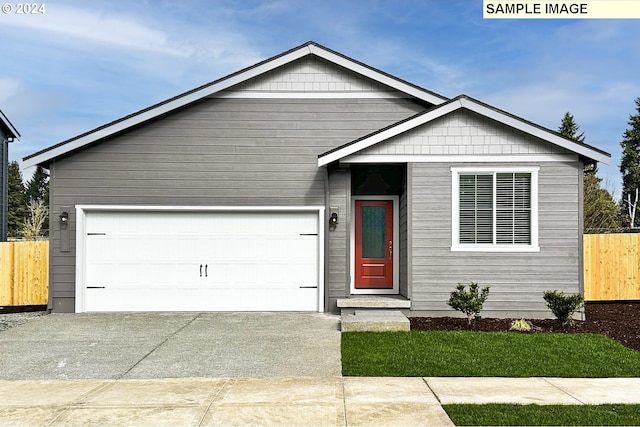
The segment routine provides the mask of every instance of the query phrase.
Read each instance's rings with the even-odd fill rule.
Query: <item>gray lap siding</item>
[[[411,262],[412,310],[425,312],[431,315],[456,315],[445,303],[457,283],[478,282],[481,286],[490,285],[491,291],[482,313],[487,316],[512,317],[549,317],[550,313],[541,297],[545,290],[556,289],[569,293],[580,293],[580,259],[581,209],[579,198],[582,175],[581,162],[562,162],[536,163],[539,168],[539,240],[540,252],[511,253],[507,252],[451,252],[452,202],[452,181],[451,166],[470,166],[466,164],[443,164],[423,163],[410,165],[410,188],[412,200],[410,213],[412,256]],[[484,164],[480,166],[495,166],[508,167],[509,164]],[[520,163],[512,166],[531,166]]]
[[[75,222],[74,207],[79,204],[189,206],[325,206],[324,177],[317,166],[317,155],[421,111],[423,107],[407,99],[341,99],[335,100],[257,99],[206,99],[189,107],[130,130],[51,163],[51,216],[55,219],[63,207],[71,207],[69,252],[60,252],[60,224],[52,220],[50,260],[51,270],[51,309],[61,312],[74,311],[75,281]],[[340,296],[344,293],[344,272],[329,270],[330,293]],[[330,244],[336,248],[331,257],[346,256],[346,239],[330,238]]]

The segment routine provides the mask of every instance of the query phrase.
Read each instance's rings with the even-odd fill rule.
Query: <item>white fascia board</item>
[[[142,113],[138,114],[100,130],[92,133],[28,159],[24,163],[25,168],[48,162],[52,159],[70,152],[103,138],[107,137],[184,106],[240,83],[300,58],[309,54],[307,46],[265,63],[251,68],[244,72],[174,100]]]
[[[323,156],[318,158],[318,166],[321,167],[350,155],[405,132],[430,121],[434,120],[460,108],[460,102],[453,102],[423,114],[419,116],[366,138]]]
[[[325,50],[318,46],[314,45],[309,45],[311,53],[336,64],[398,90],[435,105],[441,104],[447,101],[448,99],[436,96],[430,93],[413,86],[409,85],[389,76],[375,71],[358,63],[329,51]]]
[[[517,119],[467,99],[460,99],[461,106],[484,116],[531,135],[552,143],[558,146],[605,164],[609,165],[611,160],[610,156],[571,141]]]

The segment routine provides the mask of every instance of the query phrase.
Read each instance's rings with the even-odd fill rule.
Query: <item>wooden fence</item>
[[[0,243],[0,306],[45,305],[48,300],[48,278],[49,274],[48,257],[49,241],[21,241],[19,242],[6,242]]]
[[[635,234],[584,234],[584,276],[585,300],[589,301],[610,300],[640,300],[640,233]]]

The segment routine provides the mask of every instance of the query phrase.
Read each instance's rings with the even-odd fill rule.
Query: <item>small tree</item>
[[[578,294],[572,294],[566,295],[562,292],[555,290],[553,291],[545,291],[543,297],[546,302],[548,307],[552,312],[558,321],[565,325],[573,323],[573,315],[577,312],[584,302],[582,295]]]
[[[459,283],[454,291],[451,292],[450,297],[447,304],[456,310],[460,311],[466,315],[468,319],[468,323],[471,324],[472,320],[479,314],[488,296],[490,287],[488,286],[479,291],[477,283],[471,282],[468,291],[465,289],[467,285]]]
[[[619,226],[618,217],[618,207],[615,202],[611,193],[606,189],[601,187],[601,183],[602,179],[597,176],[598,169],[596,163],[588,163],[584,165],[583,174],[583,220],[585,232],[590,233],[617,230]],[[566,112],[558,129],[559,133],[566,137],[581,143],[585,143],[585,136],[584,132],[579,132],[580,128],[577,124],[572,114]]]
[[[23,225],[22,232],[23,237],[27,240],[36,240],[41,234],[42,228],[48,216],[48,209],[43,200],[31,200],[28,207],[28,216]]]
[[[614,200],[610,191],[600,185],[602,180],[596,174],[585,173],[583,180],[584,182],[584,198],[583,209],[584,227],[585,233],[598,233],[616,231],[620,228],[618,204]]]
[[[43,201],[45,206],[49,206],[49,175],[45,169],[40,166],[37,166],[36,170],[31,179],[26,184],[25,189],[27,205],[33,201]],[[41,227],[45,230],[49,228],[49,219],[47,215]]]

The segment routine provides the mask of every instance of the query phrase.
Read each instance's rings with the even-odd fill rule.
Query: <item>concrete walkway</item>
[[[279,426],[394,426],[453,425],[440,405],[456,403],[483,403],[564,404],[573,405],[615,403],[640,403],[640,378],[598,379],[524,378],[380,378],[334,376],[330,377],[266,378],[215,378],[40,381],[28,380],[0,380],[0,425],[55,426],[163,426],[270,425]]]

